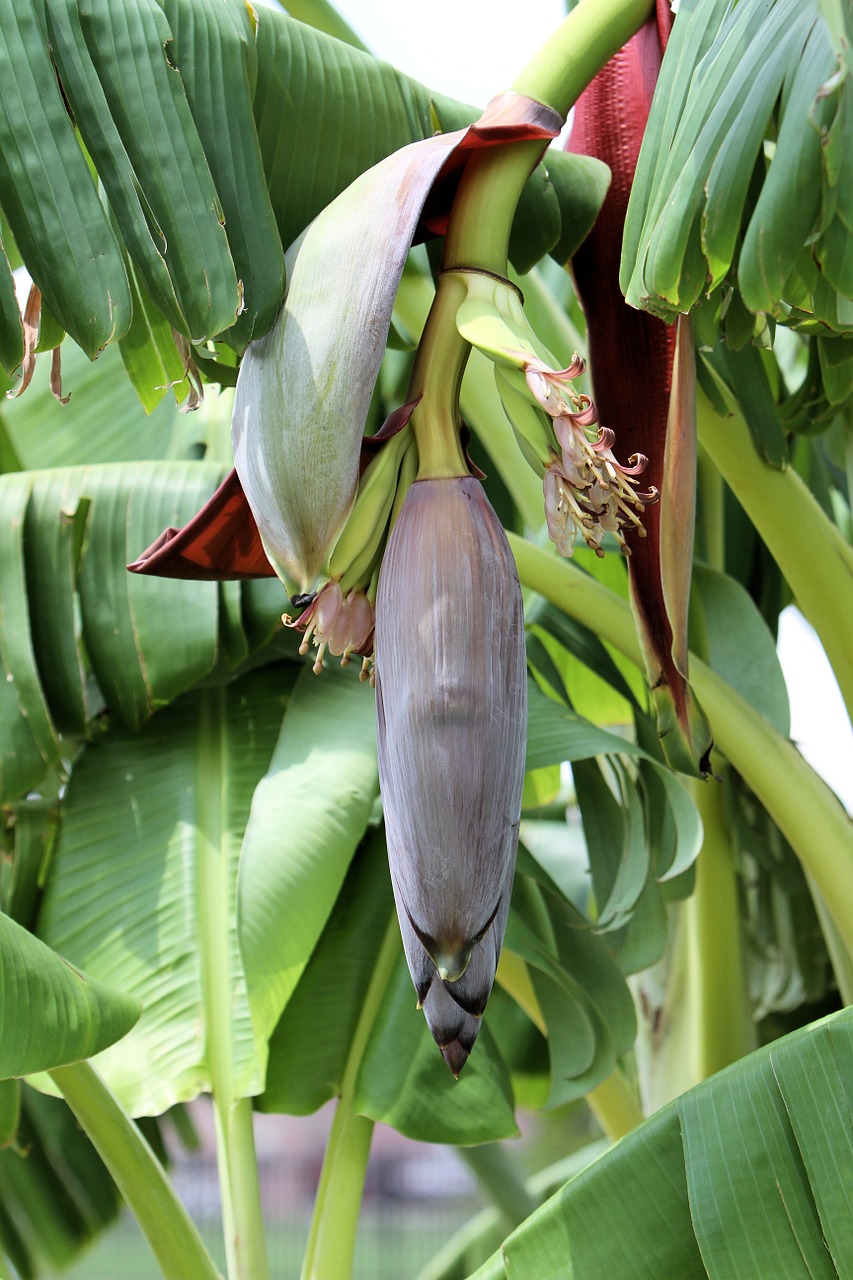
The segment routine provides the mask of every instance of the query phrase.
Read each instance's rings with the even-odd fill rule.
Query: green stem
[[[537,530],[543,522],[543,500],[541,483],[531,468],[524,463],[495,385],[494,364],[485,356],[474,348],[466,366],[460,392],[460,406],[463,419],[483,444],[527,526]],[[435,294],[431,279],[408,271],[403,277],[395,304],[395,317],[415,342],[419,340]]]
[[[301,1276],[301,1280],[347,1280],[351,1273],[363,1187],[374,1122],[356,1112],[354,1103],[357,1080],[363,1057],[399,952],[399,932],[396,916],[392,914],[367,988],[342,1077],[340,1094],[326,1149]]]
[[[519,74],[512,86],[512,90],[543,102],[565,115],[582,91],[604,65],[639,29],[650,15],[653,8],[652,0],[585,0],[576,6],[545,44]]]
[[[719,417],[701,392],[696,396],[699,440],[745,510],[785,576],[801,610],[817,631],[837,678],[850,715],[853,720],[853,638],[850,621],[853,616],[853,551],[830,521],[798,474],[791,468],[781,471],[766,464],[756,452],[742,414],[734,408],[728,417]]]
[[[209,1066],[214,1107],[217,1153],[228,1280],[268,1280],[269,1274],[252,1123],[252,1108],[249,1099],[237,1099],[233,1057],[234,1029],[232,1016],[233,964],[233,933],[235,880],[229,846],[231,835],[222,822],[223,800],[227,787],[228,768],[222,738],[223,690],[208,690],[202,697],[199,769],[202,780],[198,818],[198,904],[200,931],[200,968],[206,1056]]]
[[[611,1141],[616,1141],[643,1123],[646,1118],[634,1092],[620,1069],[616,1067],[608,1078],[589,1092],[586,1096],[586,1100],[602,1130]]]
[[[231,1232],[227,1257],[233,1259],[234,1275],[242,1280],[267,1280],[269,1272],[266,1248],[266,1238],[255,1147],[252,1100],[247,1097],[227,1105],[214,1098],[217,1139],[217,1156],[221,1174],[223,1202],[227,1191]]]
[[[446,237],[443,264],[446,269],[472,267],[506,276],[509,238],[516,207],[523,187],[543,152],[542,141],[531,141],[481,149],[473,154],[466,165],[455,199]]]
[[[458,1149],[458,1155],[471,1171],[481,1189],[501,1214],[507,1232],[517,1226],[538,1207],[539,1202],[528,1189],[527,1184],[518,1171],[515,1163],[504,1146],[497,1142]]]
[[[350,1102],[342,1098],[338,1101],[328,1141],[312,1219],[311,1231],[301,1274],[302,1280],[347,1280],[351,1273],[363,1189],[374,1123],[353,1110]]]
[[[848,949],[853,953],[853,845],[850,820],[833,793],[787,740],[735,693],[725,681],[697,658],[690,656],[691,682],[713,725],[717,747],[751,787],[788,840],[817,885]],[[642,659],[632,616],[627,602],[568,562],[510,533],[509,538],[523,585],[539,593],[590,628],[640,667]]]
[[[195,1226],[177,1197],[162,1167],[147,1142],[89,1062],[82,1062],[52,1071],[50,1075],[101,1157],[144,1233],[166,1280],[222,1280]]]
[[[722,812],[722,789],[717,783],[692,780],[689,784],[704,827],[703,843],[696,865],[696,883],[693,895],[681,906],[686,922],[687,999],[683,1014],[691,1025],[685,1039],[692,1054],[683,1088],[691,1087],[756,1048],[756,1039],[746,986],[736,873],[731,852],[731,843]]]
[[[418,348],[407,395],[408,400],[423,396],[410,421],[418,447],[419,479],[466,476],[470,473],[460,443],[459,392],[470,348],[456,330],[455,316],[466,295],[464,283],[453,276],[441,276]]]
[[[521,190],[542,153],[542,143],[536,140],[480,150],[471,157],[461,180],[447,234],[443,261],[446,267],[473,266],[505,275],[510,229]],[[547,104],[564,117],[584,89],[604,65],[640,27],[652,11],[651,0],[585,0],[572,11],[514,82],[511,90]]]

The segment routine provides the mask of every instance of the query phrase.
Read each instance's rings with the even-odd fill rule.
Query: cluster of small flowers
[[[600,557],[605,555],[601,545],[605,533],[612,532],[625,556],[631,555],[622,530],[633,527],[642,538],[645,532],[640,518],[646,506],[656,501],[659,495],[654,487],[645,492],[638,491],[630,480],[642,473],[649,461],[641,454],[631,455],[627,468],[618,462],[611,451],[615,438],[614,431],[599,425],[595,439],[590,439],[588,429],[597,424],[597,411],[589,397],[573,391],[569,383],[584,371],[584,362],[576,353],[569,367],[563,370],[553,370],[538,360],[530,360],[525,367],[526,381],[532,394],[553,420],[554,433],[561,449],[545,472],[544,487],[546,519],[549,535],[562,555],[571,556],[576,534],[580,533],[589,547]]]
[[[374,606],[363,591],[351,590],[345,597],[338,582],[329,581],[317,594],[301,615],[295,620],[284,614],[282,620],[284,625],[305,632],[298,652],[303,656],[308,653],[311,641],[318,650],[313,667],[315,675],[323,671],[323,658],[327,649],[334,656],[341,656],[341,666],[349,666],[353,652],[363,657],[363,663],[359,678],[374,685],[373,662],[373,643],[375,620]]]

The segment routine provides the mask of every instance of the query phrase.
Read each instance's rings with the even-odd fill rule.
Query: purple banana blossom
[[[512,554],[502,528],[477,479],[458,477],[417,481],[410,488],[385,553],[377,593],[375,648],[379,766],[392,880],[410,973],[431,1030],[453,1074],[458,1075],[473,1045],[492,986],[505,930],[515,863],[524,769],[527,691],[521,594]]]

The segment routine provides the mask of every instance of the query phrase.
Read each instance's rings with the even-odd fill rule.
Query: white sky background
[[[399,0],[336,0],[335,7],[371,50],[432,89],[482,107],[492,96],[508,87],[566,14],[562,0],[432,0],[428,3],[409,6]]]
[[[564,0],[437,0],[411,7],[398,0],[336,0],[336,8],[372,51],[434,90],[480,107],[509,85],[565,16]],[[780,627],[780,656],[792,700],[792,737],[807,758],[853,811],[853,733],[835,679],[814,632],[793,608],[783,614]]]

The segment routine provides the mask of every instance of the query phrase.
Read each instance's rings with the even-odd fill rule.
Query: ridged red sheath
[[[612,171],[612,182],[597,221],[571,264],[585,314],[594,398],[602,425],[616,432],[616,452],[621,459],[638,452],[649,458],[642,484],[664,490],[665,461],[677,328],[626,304],[618,284],[624,222],[637,161],[672,17],[667,0],[657,0],[656,15],[611,59],[583,93],[576,106],[568,150],[604,160]],[[684,675],[676,659],[687,620],[672,618],[667,609],[662,571],[661,503],[648,507],[642,520],[648,536],[628,535],[632,597],[651,679],[657,693],[669,691],[684,750],[679,751],[674,741],[664,742],[682,768],[692,760],[692,772],[704,771],[709,743],[706,724],[692,697]],[[677,533],[692,545],[693,495],[689,493]]]

